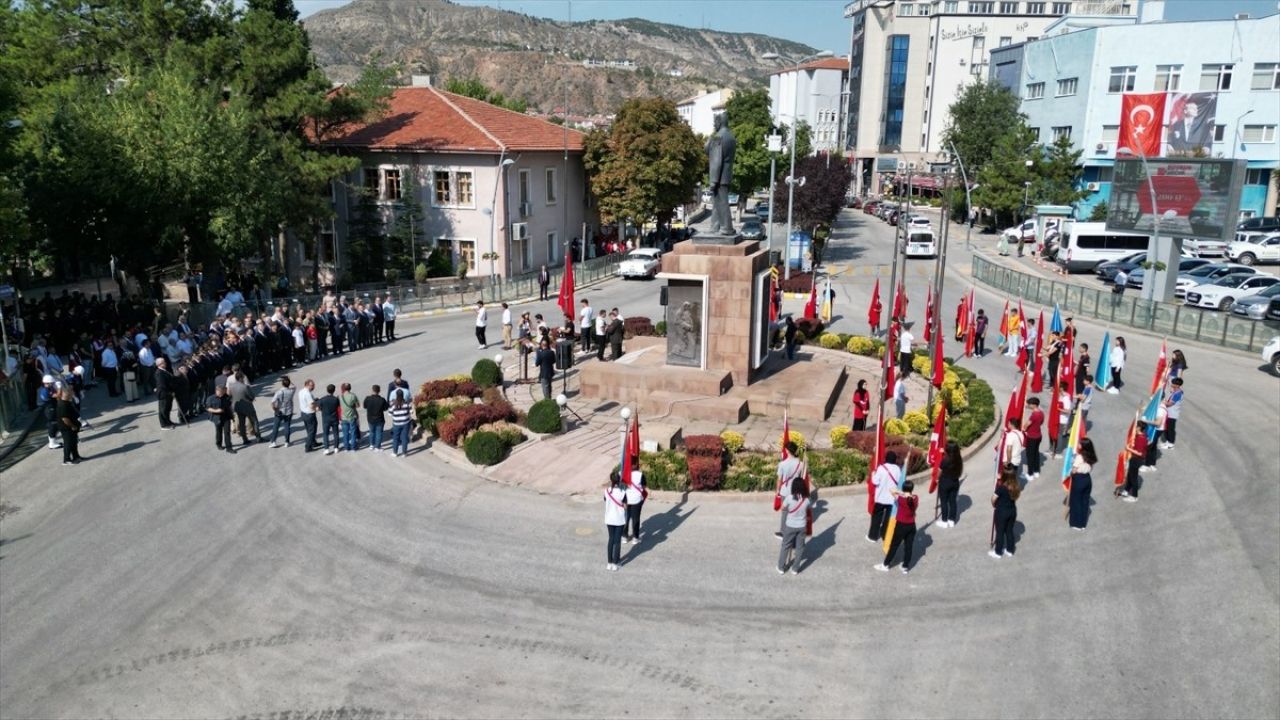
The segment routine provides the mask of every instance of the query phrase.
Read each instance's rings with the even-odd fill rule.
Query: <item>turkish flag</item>
[[[575,316],[574,293],[575,287],[572,257],[566,257],[565,268],[558,296],[557,304],[562,311],[565,317],[571,318]]]
[[[947,441],[946,434],[946,420],[947,412],[944,404],[938,412],[930,439],[928,454],[929,463],[932,467],[931,478],[929,490],[931,494],[936,492],[940,473],[940,465]]]
[[[880,291],[879,282],[877,278],[873,291],[873,296],[868,311],[868,322],[873,331],[877,330],[879,326],[882,307],[880,296]]]
[[[1165,112],[1166,93],[1132,94],[1124,94],[1122,101],[1122,114],[1119,127],[1117,153],[1125,153],[1146,157],[1158,157],[1161,153],[1161,137]]]

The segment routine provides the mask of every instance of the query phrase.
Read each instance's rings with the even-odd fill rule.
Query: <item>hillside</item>
[[[441,0],[357,0],[344,7],[319,12],[304,21],[318,61],[334,81],[347,82],[358,76],[361,67],[374,57],[399,64],[409,73],[430,74],[438,86],[451,77],[475,77],[508,97],[525,98],[531,110],[549,112],[563,105],[567,81],[572,114],[609,114],[626,98],[659,95],[678,100],[716,87],[763,81],[777,63],[759,59],[767,51],[798,57],[815,52],[806,45],[762,35],[700,30],[642,20],[559,22],[482,6],[464,6]]]

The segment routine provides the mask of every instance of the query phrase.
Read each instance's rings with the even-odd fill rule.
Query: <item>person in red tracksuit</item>
[[[912,565],[914,540],[916,532],[915,514],[919,499],[913,492],[913,481],[904,481],[901,491],[893,490],[897,507],[896,521],[890,545],[883,562],[873,568],[880,571],[887,571],[900,546],[903,548],[902,574],[908,574]]]

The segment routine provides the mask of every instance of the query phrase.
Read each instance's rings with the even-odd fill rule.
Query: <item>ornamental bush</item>
[[[817,338],[823,333],[825,326],[823,322],[817,319],[800,318],[795,321],[799,331],[803,333],[805,338]]]
[[[712,491],[721,489],[724,476],[722,459],[708,456],[688,455],[687,461],[690,489],[696,491]]]
[[[514,410],[509,403],[503,401],[498,403],[474,404],[455,409],[448,418],[437,422],[437,432],[444,442],[455,447],[469,433],[488,423],[513,420],[515,416]]]
[[[483,430],[472,433],[465,442],[464,448],[467,459],[475,465],[488,466],[494,465],[502,461],[506,457],[509,447],[502,439],[498,433]]]
[[[868,456],[858,451],[849,449],[835,449],[812,452],[808,457],[809,467],[812,480],[818,487],[828,487],[853,484],[865,481],[868,474]]]
[[[812,272],[793,272],[789,279],[779,277],[779,287],[785,293],[809,293],[813,287],[814,281]]]
[[[795,443],[798,451],[804,451],[806,448],[806,440],[802,433],[793,429],[789,429],[789,439]],[[781,434],[779,434],[778,439],[779,446],[775,446],[780,452],[781,448]]]
[[[623,324],[624,330],[624,339],[629,339],[639,336],[653,336],[657,334],[650,318],[642,316],[626,317]]]
[[[911,433],[919,435],[928,434],[931,428],[928,416],[922,411],[911,411],[904,414],[903,420],[908,427]]]
[[[534,403],[528,412],[526,425],[530,431],[542,434],[561,432],[562,427],[562,420],[559,407],[553,399],[544,399]]]
[[[851,427],[846,425],[838,425],[829,430],[829,438],[833,448],[843,448],[847,447],[847,436],[851,431]]]
[[[667,323],[665,320],[661,320],[654,325],[655,336],[664,337],[667,335]]]
[[[422,403],[457,396],[465,396],[471,398],[480,397],[482,390],[476,383],[472,382],[469,376],[462,376],[461,380],[453,377],[426,382],[420,387],[419,394],[415,399],[415,403]]]
[[[863,356],[872,356],[875,352],[875,343],[869,338],[861,336],[852,336],[845,345],[845,350],[852,354]]]
[[[744,436],[737,432],[730,430],[726,430],[719,434],[725,450],[732,454],[736,454],[744,447],[745,441]]]
[[[843,346],[839,336],[830,332],[826,332],[821,335],[818,340],[818,343],[820,347],[828,349],[837,349]]]
[[[688,488],[689,479],[685,457],[681,452],[674,450],[664,450],[652,453],[641,451],[639,468],[644,474],[645,485],[652,490],[660,490],[681,492]]]
[[[901,436],[906,435],[910,432],[910,428],[904,420],[895,418],[890,418],[885,423],[885,433],[888,435],[896,435]]]
[[[486,358],[482,358],[475,363],[472,369],[471,376],[476,385],[482,388],[489,388],[498,384],[501,380],[501,369],[492,359]]]
[[[932,363],[928,357],[919,355],[915,355],[912,359],[912,368],[914,372],[924,375],[931,378],[932,372]]]
[[[510,447],[523,443],[527,438],[522,428],[512,422],[506,421],[495,422],[481,426],[477,432],[491,432],[496,433],[505,444]]]
[[[691,435],[684,438],[685,450],[686,454],[690,456],[710,457],[719,460],[724,455],[725,443],[719,435]]]
[[[776,489],[777,455],[756,452],[744,452],[734,456],[725,472],[721,489],[745,492],[769,491]]]

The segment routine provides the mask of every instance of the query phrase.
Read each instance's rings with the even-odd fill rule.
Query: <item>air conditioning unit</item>
[[[964,59],[960,59],[959,61],[959,65],[961,66],[965,66],[967,64],[965,60]]]
[[[521,217],[528,217],[531,215],[532,209],[531,203],[526,201],[519,203],[519,212]]]
[[[1095,148],[1095,151],[1099,153],[1103,153],[1107,151],[1107,143],[1098,143]]]
[[[1097,182],[1090,182],[1086,184],[1086,189],[1091,192],[1098,192],[1101,188],[1101,184]]]
[[[513,223],[511,227],[511,240],[527,240],[529,236],[528,233],[528,224],[523,222],[521,223]]]

